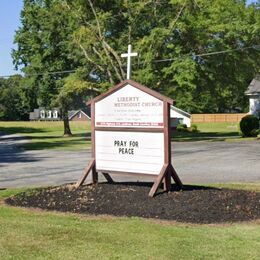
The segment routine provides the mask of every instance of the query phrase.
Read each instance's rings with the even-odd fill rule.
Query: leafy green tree
[[[106,90],[111,86],[125,79],[126,61],[121,59],[120,54],[126,51],[127,44],[131,43],[139,54],[134,65],[132,78],[137,81],[171,97],[176,100],[177,106],[191,112],[220,112],[237,107],[246,108],[247,99],[244,95],[244,91],[259,69],[260,15],[259,7],[255,5],[247,6],[244,0],[168,0],[163,1],[139,0],[132,1],[124,0],[76,0],[72,1],[60,0],[24,0],[24,7],[21,15],[22,27],[17,31],[15,41],[18,45],[18,49],[13,53],[14,61],[17,66],[22,65],[28,85],[33,89],[32,93],[37,93],[37,100],[40,105],[48,106],[58,102],[64,113],[65,134],[70,134],[66,110],[81,104],[83,98],[88,98]],[[48,73],[52,71],[68,71],[77,69],[70,75],[66,74]]]
[[[75,56],[82,57],[86,67],[90,66],[102,91],[125,78],[125,63],[119,58],[119,54],[125,51],[128,42],[133,43],[135,49],[140,55],[134,69],[132,78],[159,91],[176,99],[178,106],[191,112],[221,112],[227,109],[238,107],[246,108],[247,99],[244,95],[245,89],[259,68],[259,47],[253,47],[259,44],[259,21],[259,9],[255,6],[246,6],[245,1],[233,0],[218,0],[210,1],[202,0],[184,1],[180,0],[164,1],[152,1],[148,0],[140,1],[88,1],[75,1],[70,5],[71,11],[81,18],[81,26],[74,32]],[[222,54],[221,50],[228,50]],[[208,53],[215,53],[209,56]]]
[[[72,59],[69,46],[72,39],[71,37],[77,25],[72,16],[65,11],[65,6],[63,1],[38,0],[24,0],[24,6],[21,15],[21,27],[16,31],[15,41],[18,45],[18,49],[13,51],[13,57],[16,66],[23,66],[22,70],[25,74],[26,82],[29,88],[37,88],[37,101],[40,106],[50,107],[56,100],[58,95],[63,87],[65,78],[68,74],[51,73],[58,71],[68,71],[73,70],[78,67],[78,62]],[[65,135],[71,135],[70,131],[66,107],[62,107],[65,133]]]
[[[61,105],[61,107],[67,111],[69,110],[81,108],[85,106],[84,102],[88,98],[94,97],[97,90],[95,88],[95,83],[91,84],[92,83],[87,80],[87,74],[83,72],[85,70],[79,70],[69,76],[64,80],[64,84],[59,93],[54,103],[52,104],[57,104]],[[64,124],[64,135],[66,135],[66,128],[70,126]],[[68,113],[67,113],[63,115],[68,117]],[[65,119],[65,124],[70,121],[66,120]],[[84,99],[81,97],[85,97]]]
[[[29,98],[28,97],[29,93],[25,91],[25,90],[21,84],[23,79],[20,75],[16,75],[6,79],[1,79],[0,82],[0,120],[28,120],[28,115],[30,111],[30,105],[28,102]]]

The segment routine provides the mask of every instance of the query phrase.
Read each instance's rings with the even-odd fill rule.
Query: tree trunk
[[[68,114],[67,110],[66,112],[63,112],[63,116],[64,130],[64,137],[68,136],[72,136],[72,133],[70,127],[68,115]]]

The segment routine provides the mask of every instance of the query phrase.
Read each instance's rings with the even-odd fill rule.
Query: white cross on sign
[[[121,53],[121,57],[127,57],[127,79],[130,79],[131,73],[131,57],[137,56],[139,54],[135,53],[131,53],[132,51],[132,47],[130,43],[128,46],[128,53],[122,54]]]

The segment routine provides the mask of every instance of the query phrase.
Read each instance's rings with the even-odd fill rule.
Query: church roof
[[[191,118],[191,114],[187,113],[187,112],[176,107],[172,105],[171,104],[171,109],[183,115],[184,116],[185,116],[189,118]]]
[[[85,107],[82,109],[76,110],[72,110],[68,111],[68,116],[69,120],[70,120],[80,112],[84,114],[86,117],[90,119],[91,118],[91,114],[90,109],[91,108]]]
[[[246,95],[260,95],[260,75],[257,75],[251,82],[249,86],[248,85],[248,89],[245,92]]]

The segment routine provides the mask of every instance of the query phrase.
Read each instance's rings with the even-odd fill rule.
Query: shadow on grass
[[[231,132],[196,132],[198,133],[181,132],[173,131],[171,134],[171,140],[174,141],[178,142],[179,141],[204,141],[202,140],[209,141],[225,141],[226,139],[239,138],[241,137],[237,131]]]
[[[4,136],[0,136],[1,139],[0,140],[3,141],[9,141],[16,142],[20,140],[29,139],[28,137],[22,136],[18,136],[10,135],[12,136],[7,135],[7,137],[5,134]]]
[[[67,139],[65,138],[59,138],[59,140],[53,141],[53,140],[49,142],[48,141],[44,141],[42,142],[40,141],[24,144],[23,147],[25,150],[35,150],[54,149],[72,148],[75,146],[80,145],[84,145],[84,142],[86,142],[86,147],[82,147],[85,148],[89,148],[89,146],[90,138],[86,137],[72,139],[72,138]],[[45,138],[40,137],[40,138],[35,137],[35,138],[44,140]],[[56,137],[52,137],[57,139],[57,135]],[[46,139],[48,139],[47,136]]]
[[[84,145],[84,141],[91,141],[91,132],[80,133],[76,133],[69,137],[63,137],[63,131],[60,131],[60,134],[50,132],[48,129],[37,128],[25,127],[0,127],[0,135],[1,141],[6,141],[10,143],[10,145],[14,142],[19,146],[27,150],[55,149],[57,148],[59,149],[72,147],[76,145]],[[16,142],[23,139],[31,140],[31,142],[22,143]],[[23,136],[8,136],[12,134],[26,134]],[[88,146],[85,147],[88,148]]]
[[[34,139],[44,139],[42,140],[49,139],[55,139],[60,138],[62,140],[66,140],[66,138],[69,142],[70,141],[74,138],[78,138],[80,137],[84,138],[88,140],[90,140],[91,136],[91,133],[89,132],[85,133],[81,133],[71,135],[73,136],[68,136],[64,137],[61,133],[61,135],[53,135],[39,136],[35,135],[37,136],[32,136],[28,135],[25,137],[29,137],[28,138],[33,140]]]
[[[16,134],[33,133],[40,133],[45,132],[47,131],[41,128],[33,128],[25,126],[26,127],[1,127],[0,125],[0,132],[8,134]]]

